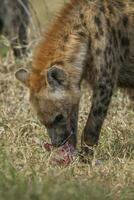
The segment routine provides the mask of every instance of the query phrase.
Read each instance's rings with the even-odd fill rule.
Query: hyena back
[[[86,80],[90,85],[93,91],[91,109],[82,136],[82,147],[97,145],[102,126],[107,113],[111,98],[115,87],[121,87],[134,89],[134,0],[128,0],[124,1],[118,0],[102,0],[71,0],[61,11],[59,15],[54,21],[50,28],[43,38],[36,50],[33,60],[33,65],[32,72],[30,73],[23,69],[19,70],[16,74],[16,77],[22,82],[30,88],[30,100],[34,107],[41,122],[47,127],[49,135],[51,138],[53,145],[58,146],[62,145],[67,139],[75,145],[76,145],[76,138],[79,103],[81,94],[80,87],[82,80]]]

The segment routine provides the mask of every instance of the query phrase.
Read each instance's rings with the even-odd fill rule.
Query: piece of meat
[[[44,145],[45,150],[49,152],[53,150],[53,145],[49,143],[44,142],[43,147]]]
[[[43,147],[44,147],[46,151],[51,152],[52,152],[50,162],[50,164],[55,164],[61,166],[66,166],[70,164],[72,162],[73,162],[76,155],[76,151],[72,144],[67,143],[58,148],[57,149],[52,146],[53,145],[45,142],[44,141]]]

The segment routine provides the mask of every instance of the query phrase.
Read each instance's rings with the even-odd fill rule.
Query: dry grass
[[[93,199],[121,199],[125,200],[133,199],[134,193],[133,187],[134,185],[134,162],[133,158],[134,142],[134,125],[133,121],[134,117],[134,112],[129,108],[129,104],[127,102],[127,97],[123,98],[123,96],[119,91],[113,99],[109,114],[105,122],[102,132],[100,143],[96,150],[94,159],[91,165],[85,165],[77,161],[66,168],[54,167],[49,165],[49,156],[40,145],[35,142],[42,141],[48,137],[45,130],[38,121],[31,110],[28,100],[27,90],[14,78],[14,72],[27,61],[26,60],[16,63],[9,58],[3,60],[6,62],[0,66],[0,139],[0,149],[1,153],[0,158],[0,193],[4,199],[8,199],[7,196],[11,196],[14,200],[18,194],[23,199],[26,194],[26,199],[30,199],[32,194],[38,197],[37,199],[42,199],[46,194],[46,199],[58,199],[59,196],[65,194],[64,199],[81,199],[85,194],[84,199],[89,199],[90,195]],[[84,126],[84,125],[87,114],[87,105],[91,102],[87,91],[82,99],[80,115],[79,134]],[[101,160],[97,165],[95,164],[97,160]],[[10,192],[4,193],[7,188]],[[26,193],[23,192],[26,188]]]
[[[19,67],[29,65],[31,59],[31,55],[26,59],[16,61],[10,55],[0,59],[0,153],[0,199],[3,200],[8,199],[12,200],[23,199],[58,200],[61,198],[65,200],[82,200],[102,200],[106,199],[117,200],[134,200],[134,112],[129,105],[128,98],[124,96],[120,91],[116,92],[113,98],[108,115],[102,130],[99,146],[95,150],[95,155],[91,165],[82,164],[77,160],[67,168],[49,165],[49,160],[50,156],[41,146],[39,142],[48,139],[45,128],[38,122],[30,107],[28,100],[28,91],[16,79],[15,81],[14,73]],[[79,137],[84,126],[88,111],[87,110],[87,106],[89,108],[90,96],[85,88],[82,100],[79,121]]]

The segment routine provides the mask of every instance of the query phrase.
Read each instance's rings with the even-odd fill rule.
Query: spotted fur
[[[53,123],[58,113],[63,114],[67,124],[73,127],[72,123],[67,123],[70,117],[70,113],[75,113],[75,117],[77,120],[80,96],[81,92],[80,89],[81,81],[85,79],[89,84],[93,90],[92,103],[87,122],[82,135],[82,146],[86,145],[91,146],[97,144],[102,126],[107,113],[113,92],[115,87],[129,88],[134,89],[134,0],[128,0],[124,1],[120,0],[71,0],[70,3],[66,4],[54,21],[50,28],[41,41],[34,55],[32,73],[28,74],[26,83],[30,89],[31,97],[31,101],[36,109],[38,116],[46,127],[53,127]],[[50,71],[56,67],[58,71],[55,70],[55,74]],[[58,137],[56,134],[54,131],[54,136]],[[76,144],[76,135],[74,138]],[[62,70],[61,75],[59,70]],[[75,127],[77,123],[75,120]],[[57,121],[57,126],[59,126]]]

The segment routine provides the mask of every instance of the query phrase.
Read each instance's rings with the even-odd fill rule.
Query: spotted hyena
[[[11,42],[11,46],[13,49],[14,54],[16,57],[20,57],[21,55],[26,53],[27,37],[27,30],[29,23],[29,5],[28,0],[0,0],[0,34],[2,34],[6,36],[9,40]]]
[[[134,0],[128,0],[124,1],[120,0],[71,0],[61,11],[59,15],[54,21],[40,43],[36,50],[33,60],[33,66],[31,74],[22,68],[16,73],[16,77],[30,89],[30,100],[34,107],[41,122],[45,125],[48,130],[48,133],[52,141],[53,145],[58,146],[62,145],[67,139],[76,146],[77,121],[78,117],[79,104],[81,93],[80,87],[82,80],[86,79],[93,91],[91,107],[85,127],[83,131],[81,142],[83,149],[88,150],[84,147],[92,146],[98,143],[101,129],[108,110],[109,105],[113,94],[114,88],[119,87],[134,89]]]

